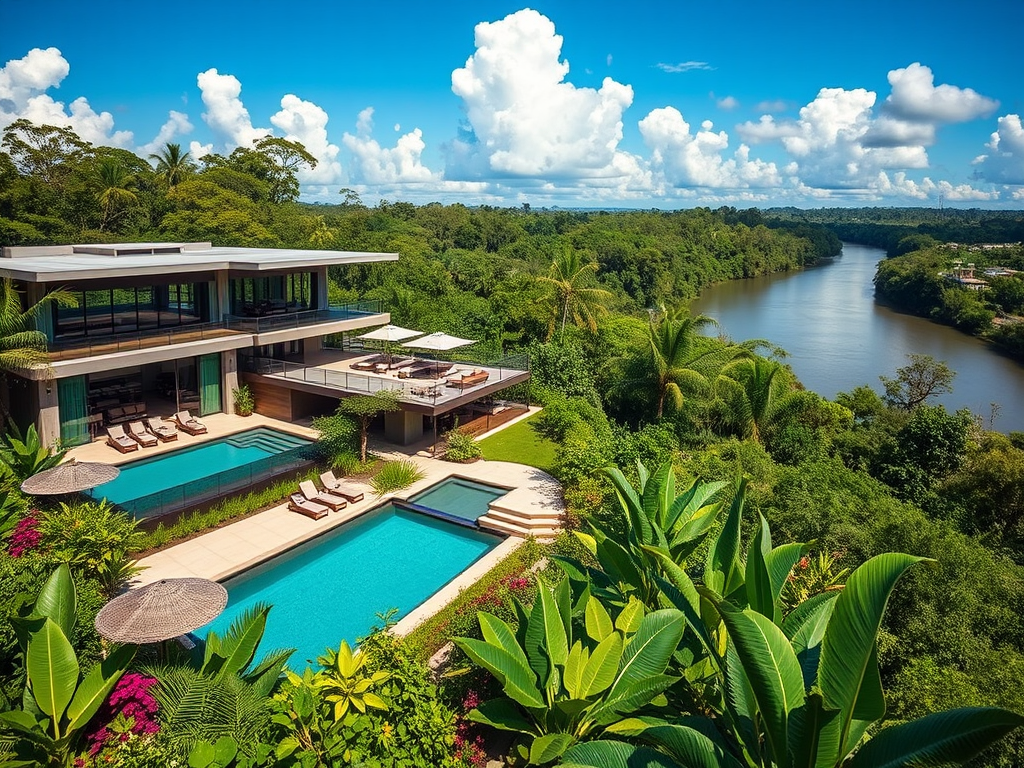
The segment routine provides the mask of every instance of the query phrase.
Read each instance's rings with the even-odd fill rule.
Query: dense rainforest
[[[798,268],[838,253],[840,237],[894,249],[907,237],[1004,242],[1024,238],[1022,215],[987,211],[904,212],[867,209],[626,211],[602,212],[389,202],[366,207],[351,190],[342,205],[300,203],[296,169],[310,160],[301,147],[278,139],[193,162],[171,145],[150,162],[123,150],[89,146],[66,129],[15,123],[6,130],[0,155],[0,243],[6,245],[143,240],[209,240],[219,245],[292,247],[399,252],[397,263],[332,269],[331,300],[382,299],[396,324],[480,339],[475,352],[484,359],[527,350],[531,356],[534,398],[545,407],[535,425],[538,436],[556,446],[552,471],[563,484],[573,525],[585,531],[589,519],[614,527],[616,496],[600,469],[616,465],[631,481],[638,479],[637,459],[652,467],[669,460],[679,476],[711,481],[748,477],[744,542],[755,536],[757,512],[764,516],[778,540],[814,542],[791,581],[811,594],[842,584],[849,572],[881,552],[900,551],[935,560],[902,578],[886,613],[877,652],[891,722],[956,706],[996,705],[1024,713],[1024,435],[988,431],[978,416],[933,405],[930,397],[955,385],[955,373],[931,358],[915,357],[881,382],[865,382],[831,401],[803,389],[770,341],[717,338],[712,320],[687,314],[686,303],[710,283]],[[973,763],[1007,768],[1024,763],[1024,738],[1017,732]]]

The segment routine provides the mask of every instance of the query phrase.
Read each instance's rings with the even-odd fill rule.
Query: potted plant
[[[255,406],[254,398],[251,390],[247,384],[243,384],[233,390],[233,397],[234,409],[237,415],[245,417],[251,416],[254,412]]]

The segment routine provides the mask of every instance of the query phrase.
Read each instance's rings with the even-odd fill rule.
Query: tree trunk
[[[365,464],[367,460],[368,430],[369,430],[370,423],[369,419],[363,418],[361,422],[360,451],[360,459],[361,463]]]

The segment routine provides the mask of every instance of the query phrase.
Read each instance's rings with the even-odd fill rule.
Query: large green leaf
[[[741,586],[743,578],[740,567],[739,555],[740,551],[740,533],[742,514],[747,479],[740,479],[723,528],[709,549],[705,573],[705,583],[708,588],[721,595],[727,596]]]
[[[562,685],[571,698],[581,698],[581,679],[589,654],[583,646],[582,641],[577,640],[570,650],[562,678]]]
[[[75,652],[69,641],[60,628],[52,619],[47,618],[41,629],[30,638],[26,655],[26,669],[28,681],[33,696],[41,711],[53,719],[56,738],[60,738],[59,724],[78,684],[79,666]]]
[[[816,604],[816,608],[804,617],[800,626],[791,637],[791,644],[800,664],[806,689],[810,689],[816,681],[820,654],[821,643],[835,604],[835,600],[825,600]]]
[[[541,607],[540,616],[544,632],[544,646],[552,663],[558,666],[564,666],[567,660],[569,650],[567,634],[559,606],[554,595],[545,585],[540,584],[537,591],[538,601]],[[531,616],[531,623],[535,617]]]
[[[787,543],[773,549],[765,555],[765,562],[767,566],[772,587],[773,598],[781,614],[780,596],[790,573],[795,565],[808,550],[808,545],[800,543]],[[776,624],[780,623],[777,615]]]
[[[803,705],[805,698],[804,686],[799,664],[787,638],[771,619],[750,609],[738,611],[722,603],[719,610],[751,686],[765,729],[765,735],[775,763],[779,766],[788,765],[788,725],[789,713]]]
[[[597,542],[597,558],[602,568],[623,593],[628,594],[631,589],[639,589],[643,584],[642,564],[636,561],[630,551],[611,539],[607,538]]]
[[[839,730],[838,711],[824,709],[821,693],[813,691],[808,694],[804,705],[791,712],[789,723],[789,737],[790,753],[793,768],[834,768],[833,756],[839,749]]]
[[[221,639],[219,650],[214,654],[204,672],[208,674],[212,673],[223,679],[227,677],[240,674],[252,661],[265,630],[267,617],[271,607],[265,604],[256,604],[242,613],[232,624],[227,632]]]
[[[781,621],[781,612],[776,606],[769,572],[765,557],[771,550],[771,538],[768,524],[763,515],[759,515],[760,525],[757,535],[748,551],[745,573],[745,582],[747,602],[750,608],[777,623]]]
[[[850,763],[850,768],[902,768],[906,766],[934,766],[961,765],[1016,728],[1024,725],[1024,717],[1009,711],[997,708],[964,708],[934,714],[904,724],[883,729],[858,750]]]
[[[658,468],[653,475],[645,485],[641,499],[642,508],[648,520],[658,527],[663,528],[666,523],[666,514],[675,496],[675,479],[672,469],[671,462],[664,462]],[[646,544],[654,543],[649,539],[645,539],[640,542]]]
[[[485,612],[478,612],[477,616],[483,638],[487,643],[501,648],[511,655],[516,663],[523,668],[529,668],[529,662],[525,652],[520,646],[513,631],[503,620]]]
[[[481,704],[466,715],[467,719],[501,730],[530,734],[538,734],[536,726],[526,718],[514,704],[508,698],[499,698]]]
[[[544,707],[545,703],[537,687],[537,680],[531,669],[524,667],[509,653],[484,641],[467,638],[456,638],[455,642],[472,660],[492,673],[499,681],[508,696],[525,707]]]
[[[729,643],[726,649],[724,674],[725,682],[724,703],[734,723],[734,731],[749,754],[753,756],[760,755],[762,742],[758,729],[757,705],[750,682],[737,653],[735,643]]]
[[[69,732],[86,725],[105,700],[116,683],[127,669],[135,655],[138,646],[130,645],[121,645],[112,651],[101,663],[94,665],[78,687],[67,709],[68,725],[67,730]]]
[[[614,626],[611,618],[606,608],[596,597],[591,596],[586,605],[585,612],[585,626],[588,637],[597,642],[601,642],[614,631]]]
[[[517,636],[522,635],[523,642],[522,646],[526,653],[529,662],[529,666],[535,675],[541,690],[547,687],[553,673],[554,667],[546,648],[546,629],[542,602],[539,596],[533,603],[528,619],[524,622],[521,616]],[[546,584],[538,584],[538,594],[547,590]]]
[[[536,738],[531,745],[529,756],[529,764],[536,765],[544,765],[557,759],[576,741],[570,734],[562,733],[552,733]]]
[[[636,633],[625,648],[621,657],[618,670],[609,695],[613,697],[634,682],[662,674],[665,670],[682,637],[685,621],[682,612],[672,609],[662,609],[644,616]]]
[[[740,763],[702,733],[689,727],[672,724],[666,724],[649,727],[637,736],[646,743],[659,747],[688,768],[741,768]]]
[[[856,743],[850,738],[857,731],[863,732],[862,724],[885,716],[884,699],[879,700],[879,691],[875,685],[878,674],[875,659],[876,637],[889,596],[897,581],[909,568],[925,558],[898,553],[886,553],[870,559],[855,570],[837,599],[822,642],[818,671],[818,686],[822,692],[825,708],[838,710],[840,727],[840,753],[834,756],[834,763],[840,763]]]
[[[602,470],[610,480],[620,504],[635,534],[642,543],[650,543],[652,534],[649,519],[643,510],[643,503],[633,487],[624,476],[621,471],[614,467],[609,467]]]
[[[615,679],[623,647],[623,638],[620,633],[612,632],[595,648],[581,673],[579,690],[582,697],[587,698],[594,696],[606,690]]]
[[[560,764],[560,768],[685,768],[666,755],[647,748],[610,740],[598,740],[574,745],[564,753]]]
[[[814,616],[817,610],[822,603],[835,600],[841,591],[828,591],[816,595],[802,602],[788,614],[782,624],[782,628],[787,637],[792,638],[803,625]]]
[[[53,620],[60,628],[68,639],[72,636],[76,617],[76,591],[68,564],[61,564],[51,575],[40,590],[35,603],[33,613]]]
[[[661,674],[633,681],[629,685],[619,687],[614,693],[610,693],[591,709],[590,716],[594,721],[600,724],[606,724],[619,719],[622,715],[634,712],[649,703],[657,696],[679,681],[678,677],[670,675]]]

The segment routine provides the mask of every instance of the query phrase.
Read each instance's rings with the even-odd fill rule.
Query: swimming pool
[[[306,453],[312,441],[303,437],[266,427],[258,427],[225,437],[131,462],[120,467],[120,475],[112,481],[96,487],[90,493],[95,498],[107,498],[140,518],[158,516],[248,486],[300,465],[307,460]]]
[[[466,520],[475,521],[487,512],[490,503],[508,493],[509,489],[502,488],[458,477],[450,477],[410,498],[409,502],[446,513]]]
[[[222,634],[240,613],[259,601],[272,604],[262,645],[263,650],[287,647],[298,648],[289,665],[301,669],[308,661],[314,664],[328,646],[338,647],[342,638],[353,644],[380,621],[376,615],[397,607],[397,618],[403,617],[502,541],[500,537],[385,505],[326,535],[295,548],[224,582],[229,594],[227,609],[212,623],[194,632],[203,639],[211,629]]]

